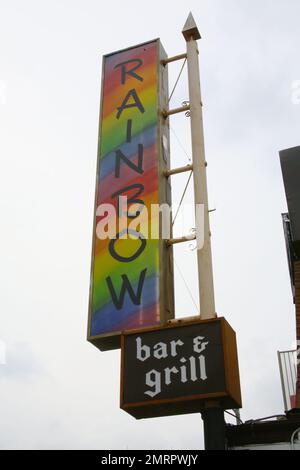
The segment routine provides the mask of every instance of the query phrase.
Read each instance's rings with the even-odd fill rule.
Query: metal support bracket
[[[173,62],[187,58],[187,54],[186,53],[182,53],[184,54],[177,55],[166,59],[161,61],[161,63],[164,67],[165,66],[169,63]]]
[[[181,243],[192,241],[196,239],[196,234],[179,238],[171,239],[166,241],[167,246],[170,246]]]
[[[183,112],[189,111],[190,109],[190,105],[185,105],[187,106],[184,106],[170,110],[163,110],[162,113],[163,116],[166,120],[168,117],[168,116],[176,114]]]
[[[173,169],[167,170],[164,173],[164,175],[167,177],[178,174],[186,172],[193,171],[193,165],[191,164],[187,165],[186,166]]]

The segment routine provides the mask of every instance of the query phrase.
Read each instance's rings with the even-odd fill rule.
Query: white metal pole
[[[206,169],[207,164],[205,159],[204,138],[200,78],[197,39],[201,38],[199,31],[191,13],[190,14],[182,32],[186,40],[187,46],[187,60],[190,108],[191,131],[193,166],[194,193],[195,205],[204,205],[204,228],[197,226],[195,231],[204,230],[204,244],[202,249],[197,249],[197,255],[199,279],[200,315],[201,319],[210,319],[216,317],[214,295],[212,260],[211,248],[208,199]]]
[[[281,353],[279,351],[277,352],[278,358],[279,368],[280,372],[280,376],[282,389],[284,405],[284,409],[285,413],[289,408],[287,403],[287,399],[285,391],[284,377],[282,361],[281,357]]]

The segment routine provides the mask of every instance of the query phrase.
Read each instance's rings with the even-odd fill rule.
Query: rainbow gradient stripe
[[[143,193],[139,195],[148,211],[148,224],[159,224],[158,220],[151,220],[151,204],[158,204],[158,150],[157,146],[158,106],[158,41],[153,41],[131,49],[105,56],[102,89],[102,112],[100,118],[100,144],[98,156],[98,169],[96,193],[96,209],[102,204],[112,204],[117,208],[117,198],[111,195],[129,186],[141,183],[144,187]],[[95,227],[92,266],[89,337],[118,333],[125,330],[155,325],[160,323],[159,301],[159,239],[146,239],[146,247],[137,258],[129,262],[121,262],[112,256],[109,250],[110,239],[101,240],[97,237],[96,229],[99,219],[95,212]],[[141,273],[146,269],[139,305],[135,305],[127,291],[124,296],[124,301],[122,307],[117,308],[111,294],[107,281],[109,277],[117,295],[121,293],[124,275],[126,275],[134,292],[137,292]],[[139,174],[124,161],[120,162],[120,177],[115,176],[116,153],[119,149],[133,164],[138,165],[138,145],[143,145],[143,173]],[[141,243],[140,240],[128,239],[116,241],[117,250],[125,258],[136,252]],[[139,81],[134,75],[126,74],[126,81],[122,85],[120,64],[138,59],[142,62],[136,73],[143,79]],[[136,106],[125,108],[117,120],[117,113],[127,94],[133,88],[144,108],[144,113]],[[126,131],[128,120],[132,120],[131,139],[129,143]],[[122,195],[132,196],[132,190]]]

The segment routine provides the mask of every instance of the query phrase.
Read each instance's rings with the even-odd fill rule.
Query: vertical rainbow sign
[[[95,209],[88,334],[88,340],[103,350],[120,347],[120,335],[122,331],[154,326],[162,322],[162,316],[160,296],[160,272],[161,266],[159,237],[152,237],[153,233],[159,234],[159,217],[152,214],[151,207],[160,203],[159,179],[161,146],[159,102],[160,66],[160,54],[161,46],[158,39],[126,50],[104,56],[103,65],[102,93],[99,131],[100,135],[98,157]]]

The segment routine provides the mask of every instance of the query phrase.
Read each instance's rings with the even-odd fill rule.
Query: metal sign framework
[[[211,236],[209,218],[208,196],[206,171],[207,163],[205,158],[204,137],[200,78],[197,40],[201,38],[201,36],[192,14],[190,13],[184,26],[182,33],[186,41],[186,53],[169,58],[164,61],[164,65],[179,60],[186,59],[188,71],[189,99],[189,103],[179,108],[163,111],[163,114],[166,119],[170,116],[182,112],[189,112],[191,127],[192,157],[193,161],[192,165],[170,170],[165,176],[169,176],[188,171],[193,171],[196,229],[198,273],[198,281],[200,304],[200,318],[204,320],[218,317],[215,310],[212,260],[211,247]],[[201,207],[204,209],[204,227],[200,227],[198,208]],[[190,237],[180,237],[182,238],[170,240],[169,244],[181,243],[190,240]]]

